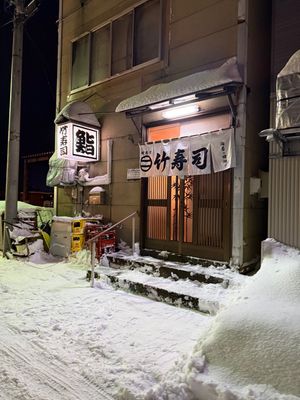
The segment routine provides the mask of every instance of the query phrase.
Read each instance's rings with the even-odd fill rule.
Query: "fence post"
[[[95,259],[96,245],[95,241],[92,241],[91,246],[91,287],[94,287],[95,269]]]

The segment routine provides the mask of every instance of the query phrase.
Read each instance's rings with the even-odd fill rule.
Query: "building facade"
[[[78,185],[59,187],[57,191],[57,214],[72,215],[78,211],[98,214],[115,223],[137,210],[140,222],[137,234],[142,250],[156,252],[166,250],[172,253],[231,263],[241,268],[257,262],[260,252],[260,241],[266,237],[266,200],[261,198],[257,184],[261,171],[267,168],[266,146],[257,135],[268,123],[269,64],[270,12],[270,1],[222,0],[217,2],[212,0],[150,0],[146,1],[114,0],[109,2],[64,0],[60,2],[60,21],[59,66],[57,92],[58,111],[71,104],[87,103],[100,123],[100,160],[76,167],[85,169],[91,182],[110,173],[110,179],[104,181],[105,199],[101,204],[89,204],[90,185],[80,185],[80,195],[74,190]],[[126,221],[118,234],[124,241],[131,241],[131,221]]]
[[[298,104],[300,96],[299,86],[296,81],[299,77],[299,67],[283,74],[281,72],[288,63],[290,59],[300,48],[300,30],[298,22],[298,16],[300,12],[300,3],[296,0],[273,0],[272,7],[272,51],[270,105],[270,128],[277,129],[288,139],[287,143],[271,140],[269,147],[269,204],[268,227],[268,236],[291,246],[300,247],[300,216],[299,212],[300,192],[300,166],[299,135],[300,121],[293,120],[293,114],[299,114]],[[282,80],[284,78],[285,99],[281,99]],[[281,108],[285,104],[289,106],[285,109]],[[287,85],[289,80],[292,85]],[[299,54],[297,63],[299,66]],[[277,79],[280,73],[281,78]]]

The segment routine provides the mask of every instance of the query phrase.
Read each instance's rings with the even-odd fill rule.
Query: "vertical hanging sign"
[[[58,158],[80,161],[90,162],[99,160],[99,129],[95,128],[91,128],[86,126],[70,122],[69,123],[63,124],[57,126],[57,136]]]
[[[211,152],[214,172],[222,171],[236,166],[235,146],[234,139],[233,130],[221,130],[212,134],[211,141]]]

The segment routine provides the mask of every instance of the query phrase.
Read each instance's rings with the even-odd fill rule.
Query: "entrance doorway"
[[[204,175],[188,176],[181,179],[177,176],[157,176],[143,179],[143,204],[144,248],[159,250],[165,250],[180,254],[221,261],[229,261],[231,241],[231,169],[221,172]],[[180,136],[180,124],[174,124],[148,129],[148,141],[154,141],[173,138]]]

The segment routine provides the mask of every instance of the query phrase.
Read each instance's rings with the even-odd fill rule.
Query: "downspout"
[[[233,169],[232,218],[232,251],[231,266],[238,268],[242,267],[244,256],[244,193],[245,187],[244,183],[245,177],[245,157],[246,119],[246,105],[247,93],[245,85],[247,85],[247,59],[248,37],[248,26],[247,22],[248,15],[247,11],[249,6],[248,0],[239,0],[238,5],[238,26],[237,33],[238,37],[237,46],[237,58],[238,64],[242,67],[240,72],[241,72],[244,83],[245,84],[239,95],[237,107],[237,115],[238,121],[236,129],[235,127],[237,167]]]
[[[57,62],[57,70],[56,93],[56,110],[55,115],[57,116],[60,111],[61,107],[61,71],[62,65],[61,67],[62,53],[62,26],[63,4],[63,0],[59,0],[59,4],[58,27],[58,39]],[[54,214],[57,215],[57,205],[58,189],[55,185],[54,190],[54,200],[53,198],[54,204],[53,203],[54,210]],[[57,144],[56,133],[55,135],[55,152],[57,148]]]
[[[112,148],[113,142],[112,140],[108,140],[107,145],[107,183],[108,185],[111,184],[112,162]]]

